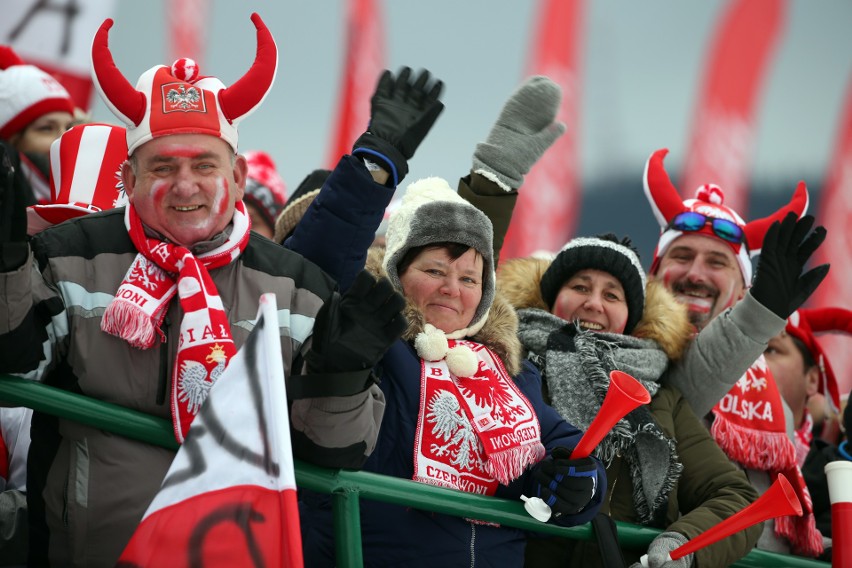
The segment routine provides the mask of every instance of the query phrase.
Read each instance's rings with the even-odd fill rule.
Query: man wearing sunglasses
[[[783,330],[788,317],[808,298],[828,272],[828,264],[804,272],[804,265],[825,238],[825,229],[818,226],[812,233],[813,217],[805,215],[809,195],[801,182],[790,202],[768,217],[746,223],[738,213],[724,205],[724,194],[718,186],[708,184],[698,189],[695,198],[683,200],[666,173],[662,162],[668,150],[658,150],[651,155],[645,169],[645,192],[661,229],[649,276],[662,282],[686,307],[697,334],[690,355],[670,372],[671,382],[681,390],[699,416],[706,415],[763,352],[769,340]],[[760,261],[753,279],[751,257],[760,254]]]
[[[660,150],[651,155],[645,170],[645,191],[662,230],[650,272],[685,305],[697,333],[683,358],[670,368],[665,381],[679,389],[698,416],[709,416],[711,436],[729,457],[741,466],[756,489],[762,494],[780,473],[787,475],[806,507],[803,517],[784,517],[767,522],[757,548],[815,557],[823,552],[822,538],[815,525],[809,498],[795,458],[791,410],[783,401],[774,377],[762,355],[770,340],[784,329],[788,317],[810,296],[828,272],[828,264],[804,271],[805,264],[824,240],[827,232],[821,226],[811,231],[815,218],[805,215],[809,195],[801,182],[790,202],[771,216],[747,223],[734,210],[724,205],[724,194],[718,186],[708,184],[698,188],[694,199],[682,200],[662,166],[666,150]],[[756,274],[752,274],[751,256],[760,255]]]

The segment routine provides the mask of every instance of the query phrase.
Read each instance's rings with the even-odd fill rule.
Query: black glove
[[[15,157],[11,153],[16,151],[0,142],[0,272],[5,272],[13,270],[21,266],[26,260],[28,254],[27,239],[27,219],[26,212],[27,202],[24,184],[15,179]]]
[[[10,153],[16,151],[0,143],[0,243],[19,242],[25,242],[27,237],[26,206],[22,188],[20,184],[15,183],[15,169]]]
[[[775,221],[769,228],[765,236],[751,292],[754,299],[780,317],[786,319],[805,302],[826,276],[829,270],[829,264],[823,264],[803,273],[804,267],[810,257],[826,238],[826,231],[824,227],[818,226],[812,233],[808,234],[814,223],[814,216],[806,215],[797,221],[795,213],[788,213],[782,222]]]
[[[590,502],[594,496],[597,488],[597,469],[596,462],[590,457],[575,459],[570,459],[570,451],[562,447],[554,449],[553,453],[543,460],[531,471],[532,481],[532,496],[541,498],[553,511],[553,518],[557,518],[563,515],[571,515],[582,511]]]
[[[408,324],[401,312],[405,304],[403,297],[394,290],[390,282],[384,278],[377,281],[367,271],[361,271],[350,289],[342,296],[335,293],[331,299],[325,303],[318,313],[314,325],[312,346],[306,357],[308,373],[334,373],[365,370],[375,366],[390,346],[401,336]]]
[[[409,171],[407,161],[413,157],[415,151],[431,128],[444,107],[439,99],[444,84],[440,80],[430,81],[430,71],[422,70],[414,82],[410,83],[411,69],[404,66],[396,77],[387,69],[383,72],[371,100],[371,118],[367,132],[360,136],[353,146],[353,154],[382,161],[390,173],[396,187]]]

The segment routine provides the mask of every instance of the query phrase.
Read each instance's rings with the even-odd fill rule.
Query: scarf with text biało
[[[816,527],[811,498],[796,460],[796,447],[787,434],[782,399],[774,378],[762,354],[712,410],[714,416],[710,434],[728,457],[747,468],[768,472],[773,480],[782,472],[791,483],[804,509],[801,517],[785,516],[775,519],[775,534],[789,541],[795,554],[816,557],[823,553],[822,536]]]
[[[507,485],[544,457],[545,449],[541,441],[541,428],[532,406],[508,374],[502,362],[491,350],[479,343],[463,340],[448,340],[450,350],[467,347],[476,355],[476,370],[471,376],[461,377],[452,374],[445,358],[434,362],[421,359],[421,394],[415,443],[413,479],[422,483],[453,488],[472,493],[493,495],[499,484]]]
[[[196,257],[187,248],[146,236],[143,225],[134,207],[128,204],[125,213],[125,223],[130,237],[139,252],[126,274],[113,299],[104,312],[101,328],[104,332],[120,337],[136,348],[148,349],[166,338],[161,328],[171,299],[177,294],[184,314],[180,328],[180,340],[172,374],[171,407],[175,437],[181,444],[191,423],[213,384],[236,352],[225,310],[208,270],[227,265],[240,255],[248,243],[250,222],[243,203],[238,201],[235,208],[232,231],[228,239],[217,247]]]

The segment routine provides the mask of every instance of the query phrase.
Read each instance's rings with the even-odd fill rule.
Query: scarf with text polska
[[[816,527],[811,498],[796,460],[796,447],[786,432],[786,424],[782,400],[774,378],[762,354],[712,410],[713,416],[711,435],[728,457],[747,468],[768,472],[773,481],[780,472],[790,481],[802,505],[803,513],[801,517],[786,516],[775,519],[775,534],[789,541],[795,554],[816,557],[823,553],[822,535]]]
[[[545,455],[538,418],[529,402],[510,377],[499,357],[482,344],[465,340],[447,340],[450,356],[434,361],[421,359],[421,394],[415,442],[413,479],[422,483],[453,488],[476,494],[493,495],[499,484],[506,485],[523,474],[527,467],[540,461]],[[471,350],[476,358],[475,371],[468,376],[458,376],[454,372],[453,353],[460,350]]]
[[[227,240],[217,247],[196,257],[187,248],[146,236],[142,222],[132,204],[126,207],[125,222],[130,237],[139,252],[103,315],[100,329],[123,339],[136,348],[148,349],[166,338],[161,328],[171,299],[177,294],[184,314],[180,328],[180,339],[172,375],[171,406],[175,438],[182,443],[191,423],[213,384],[236,352],[225,310],[208,270],[227,265],[240,255],[248,243],[250,222],[243,203],[238,201],[235,208],[232,231]]]

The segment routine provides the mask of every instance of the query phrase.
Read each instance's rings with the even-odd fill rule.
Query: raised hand
[[[827,237],[825,227],[818,226],[811,232],[815,217],[807,215],[797,220],[795,213],[790,213],[780,222],[774,222],[767,231],[763,243],[753,286],[750,291],[755,299],[778,316],[785,319],[801,306],[820,284],[829,271],[829,264],[823,264],[803,273],[804,267],[811,256]]]
[[[404,66],[395,77],[388,69],[384,71],[371,99],[371,120],[367,131],[357,139],[353,147],[353,154],[381,162],[392,175],[394,186],[398,185],[409,171],[407,161],[412,158],[416,150],[434,124],[445,106],[439,99],[444,85],[441,81],[432,79],[428,70],[422,70],[415,80],[411,80],[412,70]]]
[[[507,191],[517,189],[522,185],[524,177],[543,154],[565,131],[565,125],[555,121],[561,99],[561,90],[556,83],[544,76],[533,76],[524,82],[506,101],[485,142],[477,144],[473,157],[473,172],[482,174],[496,182]]]

